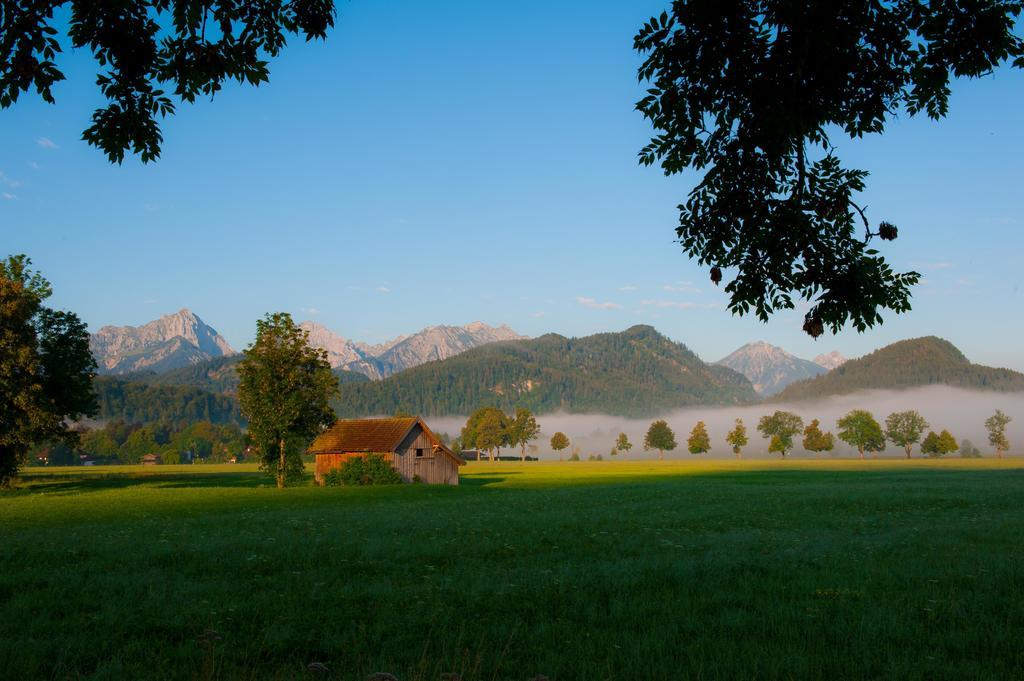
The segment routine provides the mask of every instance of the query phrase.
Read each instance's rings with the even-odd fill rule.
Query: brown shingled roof
[[[339,420],[315,439],[308,449],[309,453],[338,452],[391,452],[395,450],[419,419],[415,418],[378,418],[376,419],[361,419]]]

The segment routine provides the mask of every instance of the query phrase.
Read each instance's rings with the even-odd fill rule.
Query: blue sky
[[[0,252],[26,252],[55,286],[54,305],[77,311],[93,330],[107,324],[138,324],[188,306],[240,348],[251,340],[257,316],[278,309],[318,321],[348,337],[374,342],[432,324],[507,323],[522,333],[581,335],[648,323],[712,361],[750,340],[764,339],[805,357],[836,349],[853,357],[898,339],[933,334],[952,340],[974,361],[1024,370],[1021,275],[1024,72],[1003,70],[981,81],[955,84],[950,117],[938,125],[924,118],[898,120],[883,137],[837,143],[844,163],[871,171],[864,199],[873,219],[897,223],[901,239],[884,248],[898,270],[919,269],[926,279],[915,291],[914,310],[862,335],[851,330],[814,341],[800,332],[801,313],[780,314],[768,324],[727,314],[724,297],[673,242],[677,206],[694,182],[692,174],[664,178],[658,169],[638,167],[635,154],[652,132],[631,106],[640,95],[631,37],[646,18],[668,6],[664,1],[482,3],[481,2],[340,2],[338,24],[327,43],[294,43],[272,64],[270,83],[259,88],[229,87],[213,101],[184,106],[164,124],[163,159],[147,166],[131,158],[118,168],[78,139],[100,98],[93,81],[97,69],[88,54],[66,54],[61,63],[69,79],[56,88],[57,106],[46,105],[30,94],[0,117]]]

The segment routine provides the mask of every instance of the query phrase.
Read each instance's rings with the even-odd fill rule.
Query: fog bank
[[[712,449],[704,458],[730,458],[734,456],[724,439],[737,418],[743,418],[750,442],[743,452],[744,458],[767,458],[767,443],[756,429],[759,418],[778,409],[796,412],[808,423],[817,417],[823,430],[835,433],[837,419],[853,409],[868,409],[884,427],[884,417],[893,412],[913,409],[920,412],[936,432],[948,428],[959,442],[966,438],[986,456],[993,455],[984,426],[984,420],[1000,409],[1014,419],[1006,429],[1012,452],[1024,451],[1024,393],[1007,393],[972,391],[944,386],[929,386],[903,391],[867,391],[815,401],[794,403],[772,402],[750,406],[686,408],[661,415],[675,432],[679,446],[665,458],[689,458],[693,456],[686,449],[686,440],[697,421],[704,421],[711,437]],[[543,433],[535,443],[540,450],[535,454],[542,459],[558,459],[549,446],[550,435],[559,430],[565,433],[584,459],[588,456],[600,454],[607,460],[618,433],[626,432],[633,446],[628,459],[657,459],[657,451],[643,452],[643,436],[653,419],[632,419],[608,415],[555,413],[536,416]],[[428,418],[431,428],[457,436],[466,421],[465,416]],[[835,451],[823,456],[840,457],[858,456],[855,450],[837,440]],[[903,449],[888,444],[882,457],[904,457]],[[799,457],[814,457],[801,448],[798,435],[792,455]],[[916,446],[913,455],[921,456]],[[502,455],[512,453],[503,449]],[[563,452],[568,456],[572,449]]]

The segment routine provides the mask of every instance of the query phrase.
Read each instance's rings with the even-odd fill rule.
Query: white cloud
[[[59,149],[59,146],[57,144],[47,137],[41,137],[37,139],[37,143],[41,148],[53,150]]]
[[[629,292],[636,291],[638,287],[633,285],[627,285],[620,287],[619,291],[625,292]]]
[[[654,300],[644,300],[640,302],[642,306],[660,308],[689,309],[712,309],[720,306],[710,303],[695,303],[684,301]]]
[[[546,313],[543,311],[539,311],[531,314],[531,317],[538,318],[544,317]]]
[[[623,306],[613,302],[599,302],[592,298],[582,296],[578,296],[576,300],[581,305],[593,309],[602,309],[604,310],[619,309]]]
[[[0,198],[4,199],[5,200],[14,200],[17,198],[14,194],[7,192],[3,192],[1,193],[0,194]]]
[[[40,164],[34,161],[30,161],[28,164],[31,169],[36,170],[42,169],[41,168]]]
[[[382,293],[387,294],[391,292],[391,289],[385,286],[380,286],[376,288],[376,291]]]
[[[319,315],[321,311],[315,307],[305,307],[299,309],[304,313],[313,316]]]

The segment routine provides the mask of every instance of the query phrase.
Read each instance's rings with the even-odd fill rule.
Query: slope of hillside
[[[994,368],[973,364],[952,344],[942,339],[932,336],[893,343],[861,358],[850,360],[824,375],[790,385],[776,396],[781,400],[797,400],[812,399],[870,389],[901,389],[936,384],[995,391],[1024,391],[1024,374],[1007,369]]]
[[[243,424],[237,401],[233,396],[213,393],[190,386],[152,385],[106,376],[99,376],[93,382],[99,408],[97,418],[104,421],[119,419],[131,423],[150,423],[154,422],[191,423],[200,420],[207,420],[216,423],[228,423]]]
[[[759,394],[768,396],[777,393],[791,383],[825,373],[826,369],[816,363],[799,358],[776,346],[761,341],[746,344],[715,364],[728,367],[746,376]]]
[[[139,327],[123,326],[105,326],[90,337],[90,348],[96,358],[100,374],[124,374],[141,371],[160,372],[203,362],[209,359],[233,355],[234,351],[223,337],[196,315],[187,309],[182,309],[176,313],[165,316]]]
[[[464,414],[487,404],[508,410],[522,405],[540,414],[562,410],[575,413],[596,412],[626,416],[645,417],[687,405],[746,403],[757,397],[747,378],[725,367],[707,365],[683,345],[670,341],[650,326],[636,326],[620,333],[607,333],[581,338],[567,338],[552,333],[535,339],[497,342],[472,349],[450,358],[421,365],[378,382],[346,385],[336,405],[339,416],[386,414],[401,410],[428,416]]]
[[[126,382],[143,383],[155,386],[186,386],[196,388],[207,392],[232,395],[236,393],[239,381],[236,367],[244,355],[238,354],[231,356],[212,359],[161,373],[147,372],[138,372],[118,377]],[[363,374],[342,369],[334,369],[333,373],[338,377],[340,384],[366,382],[371,380]]]

